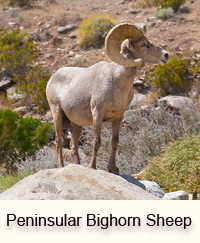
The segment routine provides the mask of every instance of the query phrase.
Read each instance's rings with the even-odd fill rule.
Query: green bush
[[[37,105],[37,111],[39,112],[47,110],[49,106],[46,97],[46,86],[48,81],[50,77],[49,72],[42,69],[43,68],[39,65],[36,66],[31,68],[30,69],[27,74],[26,79],[22,80],[18,80],[18,86],[19,92],[23,95],[26,106],[31,106],[33,103]]]
[[[34,119],[31,117],[22,118],[15,112],[7,108],[5,111],[0,110],[0,149],[1,153],[0,154],[0,163],[6,163],[6,168],[7,172],[13,169],[13,162],[19,158],[25,158],[26,156],[30,156],[34,154],[38,149],[48,143],[53,136],[53,132],[51,128],[51,123],[43,123],[39,120]]]
[[[13,77],[14,81],[18,81],[19,80],[24,79],[24,73],[26,73],[30,65],[32,65],[38,56],[39,56],[36,45],[35,45],[30,37],[26,32],[22,33],[17,27],[17,29],[10,31],[5,29],[1,29],[0,32],[0,69],[4,68],[7,73]]]
[[[200,194],[200,134],[198,135],[187,135],[176,141],[172,143],[168,146],[164,148],[160,156],[153,158],[145,170],[145,175],[144,173],[143,179],[150,180],[157,182],[166,192],[180,190],[184,190],[188,192],[188,193],[192,193],[196,191]]]
[[[39,55],[37,48],[30,36],[27,33],[21,32],[18,28],[13,31],[9,31],[5,29],[0,29],[0,69],[3,69],[6,74],[11,77],[16,84],[17,91],[22,94],[26,102],[26,105],[30,105],[34,102],[38,107],[39,111],[45,110],[48,106],[45,93],[47,81],[49,80],[49,75],[47,71],[42,70],[41,66],[35,65],[34,64]]]
[[[196,66],[194,69],[191,65],[190,60],[183,55],[179,55],[178,57],[174,57],[170,58],[168,62],[166,64],[162,65],[160,64],[152,71],[147,79],[147,82],[152,81],[154,87],[158,88],[160,89],[160,93],[161,95],[174,94],[187,93],[189,88],[189,81],[193,79],[190,78],[195,74],[193,73],[199,71],[199,66]]]
[[[176,13],[178,11],[181,6],[185,3],[185,0],[153,0],[156,5],[157,6],[161,6],[161,8],[170,8],[168,7],[172,8]]]
[[[7,189],[12,187],[13,186],[18,182],[24,178],[28,176],[33,174],[32,170],[28,171],[29,170],[26,170],[12,174],[6,174],[0,177],[0,192],[7,190]]]
[[[9,0],[9,5],[12,6],[26,7],[30,7],[31,5],[31,0]]]
[[[172,16],[173,18],[174,10],[171,8],[164,8],[166,9],[162,9],[156,12],[155,14],[156,18],[160,19],[164,21],[170,19]]]
[[[85,48],[92,47],[99,47],[103,45],[104,43],[105,38],[108,32],[114,25],[118,24],[118,21],[108,14],[94,14],[85,19],[81,24],[79,28],[77,37],[79,41],[80,46]]]

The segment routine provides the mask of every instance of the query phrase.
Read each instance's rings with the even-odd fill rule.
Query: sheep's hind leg
[[[119,141],[119,134],[122,122],[122,118],[120,118],[112,123],[112,134],[111,149],[111,153],[108,164],[108,171],[112,173],[119,174],[119,170],[116,165],[116,154]]]
[[[56,139],[56,149],[58,156],[60,167],[64,167],[63,159],[62,148],[62,137],[61,139],[62,134],[63,118],[63,112],[61,108],[57,105],[51,105],[50,107],[51,109],[54,123]]]
[[[82,132],[82,127],[74,124],[72,124],[73,129],[72,133],[71,146],[71,155],[72,155],[74,159],[76,164],[80,164],[80,159],[78,151],[79,144],[79,140]]]
[[[92,113],[93,117],[93,132],[94,136],[93,153],[92,160],[90,162],[88,166],[90,168],[96,169],[96,159],[98,151],[101,145],[101,131],[103,119],[103,117],[95,108]]]

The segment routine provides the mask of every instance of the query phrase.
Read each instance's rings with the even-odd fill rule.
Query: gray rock
[[[25,97],[21,94],[16,92],[16,88],[12,86],[13,87],[11,87],[6,90],[7,94],[7,98],[12,100],[12,99],[16,100],[24,98]]]
[[[25,115],[27,111],[26,106],[24,106],[16,108],[13,110],[22,116],[24,116]]]
[[[21,26],[17,23],[13,22],[8,22],[8,25],[11,26]]]
[[[8,15],[12,18],[14,18],[18,17],[19,13],[20,12],[16,9],[11,9],[8,11]]]
[[[143,81],[139,79],[135,79],[133,85],[136,86],[144,86],[144,82]]]
[[[181,190],[179,191],[167,193],[164,195],[163,199],[166,200],[189,200],[189,196],[187,192]]]
[[[52,40],[52,44],[54,47],[58,47],[58,46],[63,44],[63,42],[62,38],[55,36],[55,38],[54,36]]]
[[[11,78],[9,77],[4,77],[0,82],[0,90],[4,91],[8,89],[8,88],[12,86],[13,82]]]
[[[144,181],[140,181],[144,186],[145,184],[146,190],[147,191],[157,197],[162,198],[164,197],[165,193],[156,182],[151,181],[147,181],[143,180]]]
[[[47,23],[46,22],[44,26],[47,28],[50,28],[51,26],[51,24]]]
[[[156,23],[154,22],[150,22],[148,25],[148,27],[152,27],[156,26]]]
[[[142,10],[136,9],[131,9],[128,11],[132,14],[137,14],[142,12]]]
[[[146,18],[147,22],[155,21],[156,19],[156,17],[154,16],[150,16]]]
[[[74,30],[76,31],[72,31],[69,35],[70,38],[72,39],[77,37],[78,31],[79,30]]]
[[[166,104],[168,106],[172,108],[179,109],[184,106],[188,105],[190,106],[194,105],[194,103],[191,98],[180,96],[166,96],[166,97],[159,99],[158,104]]]
[[[144,102],[146,98],[146,95],[145,94],[137,93],[139,94],[134,94],[133,98],[130,105],[130,109],[132,109],[142,105]]]
[[[144,23],[135,23],[135,25],[139,27],[145,32],[147,31],[146,24]]]
[[[51,38],[50,34],[46,33],[41,33],[43,32],[35,31],[37,32],[33,32],[32,35],[33,39],[36,41],[47,41]]]
[[[41,171],[33,175],[26,177],[11,188],[7,190],[0,195],[0,200],[73,200],[152,200],[159,199],[141,188],[125,180],[119,176],[107,172],[102,170],[94,170],[80,165],[70,164],[64,168],[54,169],[49,169]]]
[[[57,31],[60,33],[65,33],[73,30],[78,27],[77,26],[76,24],[69,24],[65,26],[61,26],[57,28]]]

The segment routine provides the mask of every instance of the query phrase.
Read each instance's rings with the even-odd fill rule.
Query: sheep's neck
[[[138,68],[136,67],[123,67],[121,66],[119,73],[119,78],[117,80],[117,85],[120,90],[127,90],[127,91],[131,89],[132,89],[133,84],[135,76],[136,76]]]

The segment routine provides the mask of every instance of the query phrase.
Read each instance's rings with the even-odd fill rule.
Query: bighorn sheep
[[[148,39],[140,28],[132,24],[127,23],[120,24],[112,28],[108,34],[105,41],[106,52],[113,62],[109,63],[103,61],[95,64],[89,68],[73,67],[63,67],[53,74],[48,83],[46,93],[49,104],[52,114],[55,127],[56,139],[56,149],[58,154],[60,166],[64,166],[63,161],[61,136],[64,116],[68,126],[71,124],[73,129],[72,133],[71,148],[71,153],[74,158],[76,164],[80,164],[80,160],[78,152],[78,146],[83,126],[93,125],[94,140],[93,149],[93,155],[89,165],[90,168],[96,168],[96,158],[98,150],[101,144],[101,139],[100,135],[103,122],[112,122],[112,132],[111,153],[108,164],[108,170],[113,173],[120,173],[116,165],[115,160],[119,137],[119,133],[124,113],[128,107],[133,97],[133,81],[139,67],[146,63],[158,63],[159,61],[166,62],[168,59],[168,53],[159,47],[152,44]]]

